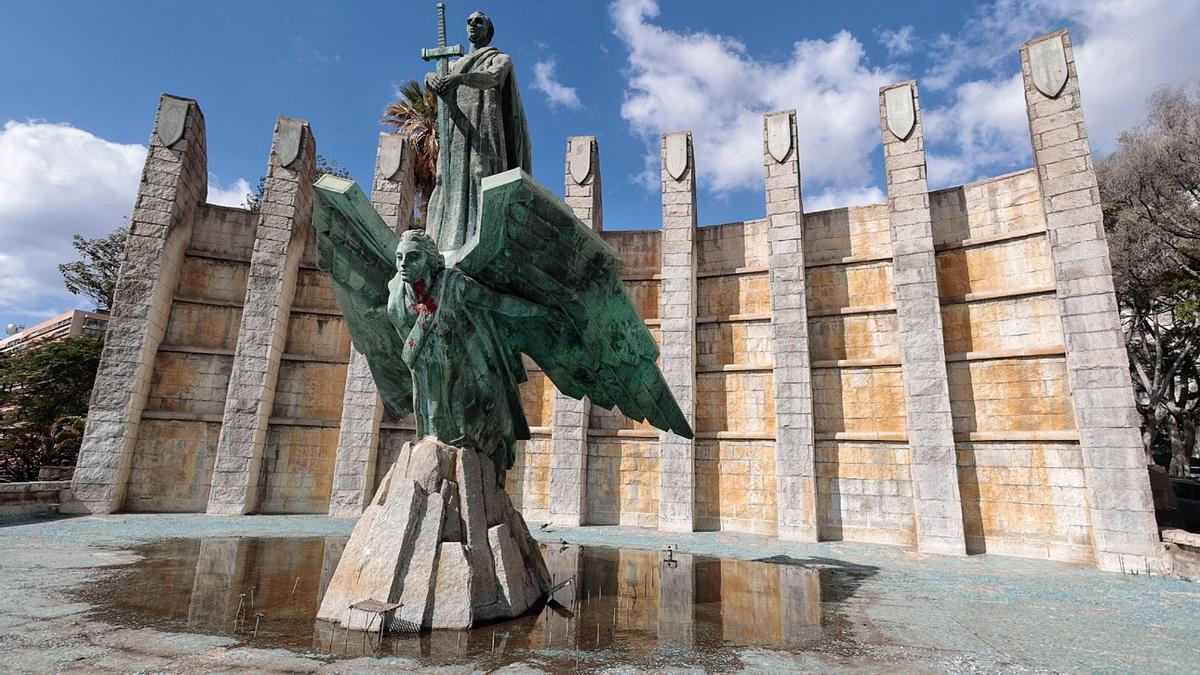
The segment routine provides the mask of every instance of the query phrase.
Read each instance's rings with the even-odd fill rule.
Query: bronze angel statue
[[[353,181],[326,175],[317,182],[314,217],[319,267],[329,274],[356,348],[366,357],[388,412],[397,419],[415,412],[419,436],[433,435],[446,444],[474,449],[493,459],[499,480],[515,459],[515,441],[531,437],[516,387],[527,378],[521,354],[533,360],[563,394],[593,403],[689,438],[693,433],[657,367],[658,349],[619,279],[620,259],[603,240],[575,217],[569,207],[529,176],[528,132],[509,58],[489,44],[495,31],[486,15],[476,12],[467,20],[472,49],[456,63],[427,79],[438,96],[444,126],[429,231],[410,230],[398,235],[388,228]]]

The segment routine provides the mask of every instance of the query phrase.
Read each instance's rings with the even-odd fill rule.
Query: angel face
[[[428,253],[417,242],[410,240],[402,241],[396,252],[396,260],[397,268],[404,282],[411,285],[420,280],[428,280],[432,270],[433,264]]]

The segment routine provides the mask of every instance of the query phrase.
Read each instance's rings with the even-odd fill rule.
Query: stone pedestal
[[[365,612],[350,612],[350,605],[366,599],[403,604],[390,619],[390,629],[464,629],[489,621],[518,617],[538,603],[549,590],[550,580],[544,560],[521,515],[513,507],[503,487],[497,484],[495,468],[490,459],[471,450],[451,447],[429,437],[414,444],[406,444],[355,527],[322,600],[317,618],[339,623],[348,629],[363,630],[379,619]]]

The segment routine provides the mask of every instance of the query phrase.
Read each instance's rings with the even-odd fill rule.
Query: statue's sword
[[[445,13],[445,4],[439,1],[436,5],[438,16],[438,46],[434,48],[421,48],[421,58],[426,61],[436,60],[437,74],[443,77],[448,74],[450,56],[463,56],[463,49],[461,44],[447,45]],[[446,104],[439,94],[438,99],[438,121],[439,165],[443,171],[448,167],[447,162],[442,161],[448,151],[449,139],[449,124]],[[446,196],[444,190],[439,190],[440,194],[444,213]],[[439,170],[436,177],[436,185],[440,187],[442,182],[442,175]]]

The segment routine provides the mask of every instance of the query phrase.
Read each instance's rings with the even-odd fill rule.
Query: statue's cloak
[[[497,48],[489,46],[471,52],[451,65],[450,74],[475,73],[494,79],[494,86],[479,89],[462,84],[443,96],[448,124],[447,146],[439,149],[437,174],[438,180],[429,203],[427,230],[443,251],[456,250],[474,235],[479,222],[480,180],[516,167],[531,173],[531,147],[527,123],[511,61]]]

